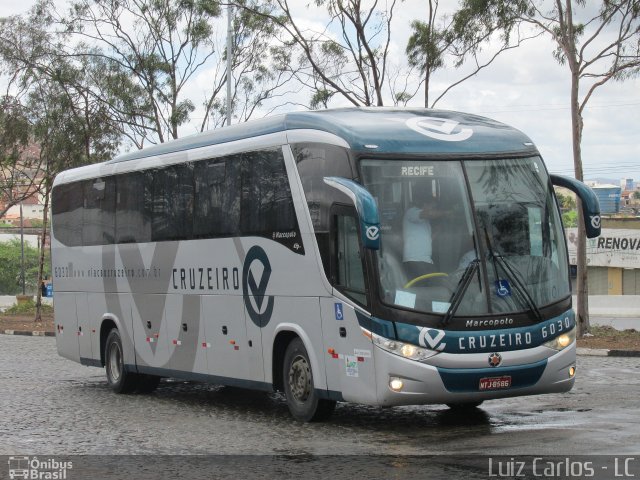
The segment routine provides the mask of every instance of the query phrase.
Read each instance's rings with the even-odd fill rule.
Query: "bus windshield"
[[[567,260],[561,223],[546,171],[539,156],[515,159],[455,161],[363,160],[361,164],[364,184],[378,202],[381,225],[381,248],[377,253],[380,295],[383,303],[391,306],[437,314],[474,315],[533,311],[566,298],[570,292]]]

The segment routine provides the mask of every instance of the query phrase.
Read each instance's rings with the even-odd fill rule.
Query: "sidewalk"
[[[12,306],[16,303],[16,296],[0,295],[0,312],[1,312],[8,308]],[[43,297],[41,301],[45,304],[53,304],[53,299],[51,298]],[[33,297],[35,301],[35,294]]]
[[[625,295],[619,296],[591,295],[589,298],[589,315],[591,325],[606,326],[610,326],[618,330],[634,329],[640,331],[640,295]],[[573,300],[574,309],[576,302],[576,298],[574,295]]]

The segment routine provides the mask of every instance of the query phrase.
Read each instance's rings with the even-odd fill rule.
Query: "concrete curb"
[[[640,351],[634,350],[619,350],[599,349],[581,348],[577,348],[575,353],[579,356],[588,356],[611,357],[640,357]]]
[[[3,330],[5,331],[0,331],[0,333],[8,335],[30,336],[49,337],[54,337],[56,332],[42,331],[33,331],[11,330]]]
[[[619,350],[580,348],[580,347],[576,349],[577,355],[582,356],[614,357],[640,357],[640,350]],[[35,336],[54,337],[56,332],[40,331],[29,331],[5,330],[0,332],[0,334],[28,336]]]

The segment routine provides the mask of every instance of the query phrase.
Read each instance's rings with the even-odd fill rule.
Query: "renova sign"
[[[458,128],[458,131],[454,132],[461,123],[448,119],[436,117],[421,117],[417,116],[411,118],[406,121],[406,125],[413,130],[421,134],[437,140],[452,142],[468,140],[473,134],[472,128]]]

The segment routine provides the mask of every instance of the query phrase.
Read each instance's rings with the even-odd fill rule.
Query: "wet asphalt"
[[[350,455],[349,464],[372,463],[365,458],[446,455],[589,455],[596,454],[631,455],[640,453],[640,358],[578,357],[578,373],[574,389],[568,393],[490,401],[471,414],[454,413],[442,405],[382,408],[340,403],[333,417],[325,423],[301,424],[291,419],[282,395],[174,380],[164,380],[156,391],[149,395],[116,395],[107,388],[103,369],[82,366],[57,356],[54,338],[0,336],[0,455],[235,455],[296,456],[308,459],[318,455]]]

